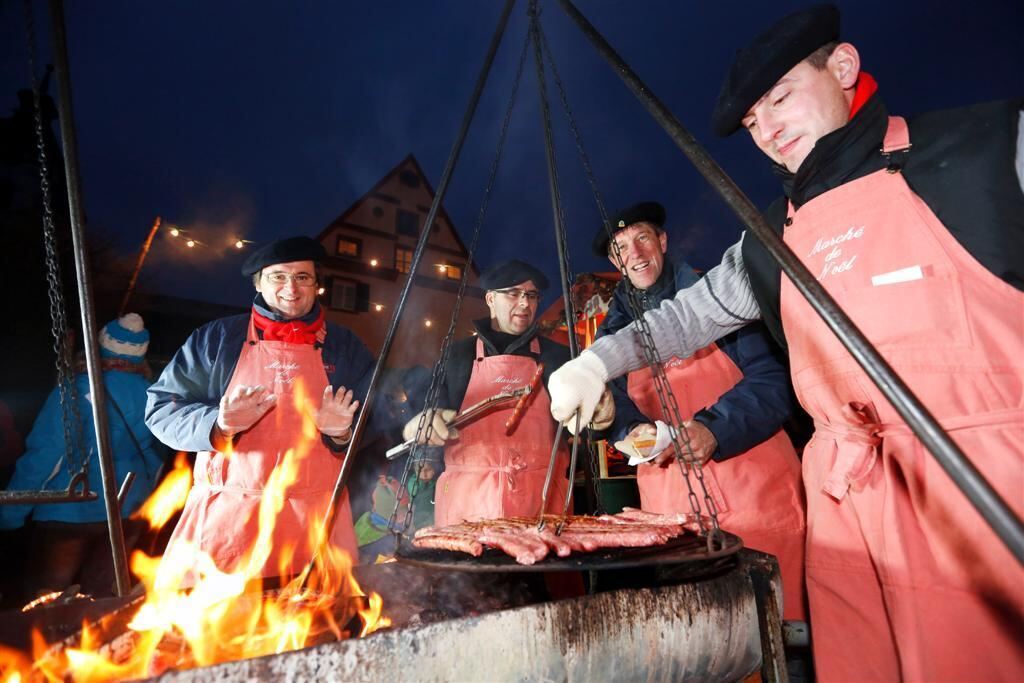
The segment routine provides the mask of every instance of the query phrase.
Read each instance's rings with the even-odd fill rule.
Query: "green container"
[[[597,480],[601,499],[607,513],[612,514],[620,512],[626,507],[640,508],[640,502],[639,493],[635,476],[623,476],[625,477],[602,478]],[[585,514],[587,497],[584,482],[577,482],[574,491],[574,513],[579,514]]]

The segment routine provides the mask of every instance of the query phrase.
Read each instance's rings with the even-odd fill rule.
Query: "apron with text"
[[[259,530],[258,508],[270,475],[283,460],[287,451],[292,449],[298,461],[296,480],[286,490],[282,509],[276,516],[268,559],[259,568],[253,567],[253,575],[276,576],[299,573],[312,556],[316,523],[324,519],[341,465],[341,460],[330,452],[314,427],[304,434],[303,424],[318,407],[328,381],[319,347],[314,345],[260,340],[250,319],[247,338],[226,393],[232,392],[237,385],[269,387],[277,396],[276,405],[249,430],[237,436],[231,453],[199,452],[194,469],[194,484],[169,544],[183,539],[198,544],[199,550],[211,556],[220,571],[234,571],[251,550]],[[347,552],[355,563],[358,556],[347,491],[342,499],[331,538],[332,545]]]
[[[745,546],[775,555],[779,561],[783,584],[785,618],[799,621],[806,618],[803,578],[805,534],[805,517],[799,460],[788,436],[781,429],[769,438],[745,452],[721,462],[709,461],[702,468],[705,485],[718,510],[720,527],[743,538]],[[680,417],[685,421],[701,410],[712,406],[744,377],[742,372],[727,354],[712,343],[687,359],[673,358],[665,363],[665,371],[677,403]],[[688,487],[675,460],[664,466],[642,464],[636,468],[642,509],[659,513],[691,513]],[[651,370],[646,368],[628,374],[628,395],[644,415],[665,421],[657,395]],[[702,497],[696,477],[690,480],[698,497]]]
[[[512,411],[511,407],[495,410],[459,429],[459,438],[447,444],[445,452],[445,469],[437,483],[435,494],[435,525],[440,526],[484,519],[521,516],[533,516],[538,514],[556,428],[549,411],[550,399],[543,388],[525,412],[517,429],[511,436],[506,436],[505,423]],[[517,389],[529,383],[537,367],[536,361],[529,357],[505,354],[485,357],[482,340],[477,339],[476,358],[460,411],[502,392]],[[566,446],[561,444],[547,503],[547,513],[561,513],[568,487],[567,475],[568,457]],[[530,347],[531,353],[540,354],[539,340],[533,339]]]
[[[803,466],[808,502],[807,574],[816,670],[821,680],[1019,680],[1024,674],[1024,571],[788,279],[782,277],[781,308],[796,393],[816,424],[815,436],[804,451]],[[1018,516],[1024,512],[1024,295],[986,270],[962,247],[896,170],[884,169],[829,191],[790,213],[783,238]],[[902,118],[892,117],[883,152],[909,148],[909,131]]]

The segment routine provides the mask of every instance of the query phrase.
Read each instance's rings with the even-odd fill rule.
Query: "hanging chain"
[[[565,319],[572,357],[579,355],[579,349],[575,326],[577,318],[575,307],[571,294],[574,281],[568,247],[568,240],[565,230],[565,218],[564,205],[561,198],[557,167],[551,163],[552,186],[553,200],[558,212],[558,219],[555,226],[558,236],[557,243],[561,265],[560,273],[564,275],[563,290],[569,294],[565,298]],[[530,29],[533,39],[537,68],[536,68],[543,122],[546,128],[546,139],[553,140],[553,132],[550,126],[550,110],[543,64],[542,31],[539,19],[541,11],[536,0],[532,0],[529,7]],[[588,428],[585,435],[586,461],[584,465],[589,471],[596,509],[599,514],[606,511],[601,490],[596,448],[593,440],[592,431]],[[549,53],[548,60],[551,64],[557,83],[559,80]]]
[[[84,441],[81,415],[79,411],[78,394],[72,369],[71,349],[68,343],[68,327],[65,302],[63,297],[60,261],[57,246],[50,180],[42,115],[42,102],[40,88],[35,76],[37,47],[31,0],[24,0],[24,8],[29,46],[29,71],[34,107],[34,122],[43,206],[43,230],[52,333],[56,358],[57,382],[60,403],[63,416],[63,434],[70,476],[80,473],[87,476],[87,461],[84,457]],[[88,480],[84,479],[84,491],[88,492]]]
[[[492,192],[495,185],[526,58],[529,39],[527,35],[520,53],[517,71],[503,121],[494,158],[492,162],[480,209],[467,255],[467,263],[462,273],[455,305],[448,329],[442,342],[440,355],[433,369],[413,444],[403,469],[395,505],[388,523],[388,530],[397,534],[405,532],[411,524],[413,512],[413,500],[420,486],[419,469],[423,465],[417,461],[418,450],[427,446],[419,442],[429,440],[433,433],[433,421],[427,419],[435,410],[445,375],[467,286],[469,272],[476,250]],[[395,527],[402,497],[414,468],[417,472],[409,496],[409,504],[400,529]]]
[[[669,430],[676,461],[688,490],[688,499],[702,529],[707,535],[709,545],[722,542],[719,524],[717,507],[709,493],[703,475],[702,466],[694,456],[689,434],[679,413],[678,406],[653,339],[649,325],[644,316],[645,309],[637,289],[631,283],[626,272],[602,196],[599,190],[596,178],[583,144],[579,128],[569,106],[566,90],[555,65],[549,44],[538,21],[537,29],[543,49],[547,55],[565,114],[574,137],[578,154],[590,186],[616,262],[620,264],[621,279],[634,320],[646,363],[651,369],[655,388],[663,415],[669,418]],[[701,515],[702,505],[689,477],[692,472],[703,495],[703,506],[711,522],[711,530],[707,528]]]

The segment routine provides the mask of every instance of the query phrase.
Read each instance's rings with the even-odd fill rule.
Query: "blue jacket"
[[[140,506],[153,489],[163,461],[163,453],[143,421],[148,381],[139,374],[113,370],[102,373],[107,393],[107,411],[111,448],[119,487],[128,472],[135,472],[136,478],[127,495],[122,515],[126,517]],[[26,451],[17,462],[8,490],[66,490],[73,468],[66,455],[63,420],[58,388],[54,390],[48,397],[32,428],[26,442]],[[37,521],[54,521],[80,523],[106,521],[106,515],[87,374],[79,374],[75,378],[88,466],[89,489],[99,494],[93,502],[0,506],[0,528],[16,528],[24,525],[30,514]],[[142,449],[141,453],[129,434],[129,428]],[[123,414],[124,420],[111,403],[115,401]]]
[[[220,399],[227,390],[247,334],[250,313],[215,320],[201,327],[192,334],[166,367],[157,381],[150,387],[146,413],[146,423],[160,441],[177,450],[197,452],[212,449],[210,434],[218,414]],[[362,402],[365,397],[374,363],[373,356],[356,335],[346,328],[327,321],[327,332],[322,352],[323,361],[328,380],[335,390],[340,386],[353,390],[356,399]],[[264,316],[280,318],[262,306],[262,297],[258,295],[255,303]],[[319,312],[318,303],[306,318],[315,318]],[[326,439],[325,443],[330,447],[334,444]]]
[[[771,345],[762,324],[756,323],[720,339],[717,346],[742,370],[743,378],[714,404],[696,413],[693,419],[702,423],[712,432],[719,445],[712,459],[721,461],[743,453],[774,434],[792,414],[793,398],[787,369],[776,356],[777,349]],[[651,287],[638,293],[644,310],[656,309],[664,300],[671,299],[677,291],[696,283],[698,278],[692,267],[682,261],[677,264],[666,258],[662,274]],[[654,419],[642,414],[627,394],[627,375],[611,381],[610,385],[616,408],[616,419],[609,432],[615,440],[622,440],[635,425],[642,423],[653,423]],[[616,288],[607,315],[597,333],[598,337],[614,333],[633,322],[624,285],[621,281]]]

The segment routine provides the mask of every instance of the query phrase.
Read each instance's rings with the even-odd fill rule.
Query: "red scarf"
[[[319,333],[324,327],[324,313],[321,307],[318,317],[310,323],[305,323],[300,320],[276,321],[261,315],[254,307],[252,313],[254,324],[262,332],[264,341],[282,341],[287,343],[304,344],[315,344],[319,339]]]
[[[873,77],[865,71],[861,71],[856,86],[854,96],[850,108],[849,119],[852,119],[862,107],[878,89],[877,83]]]

